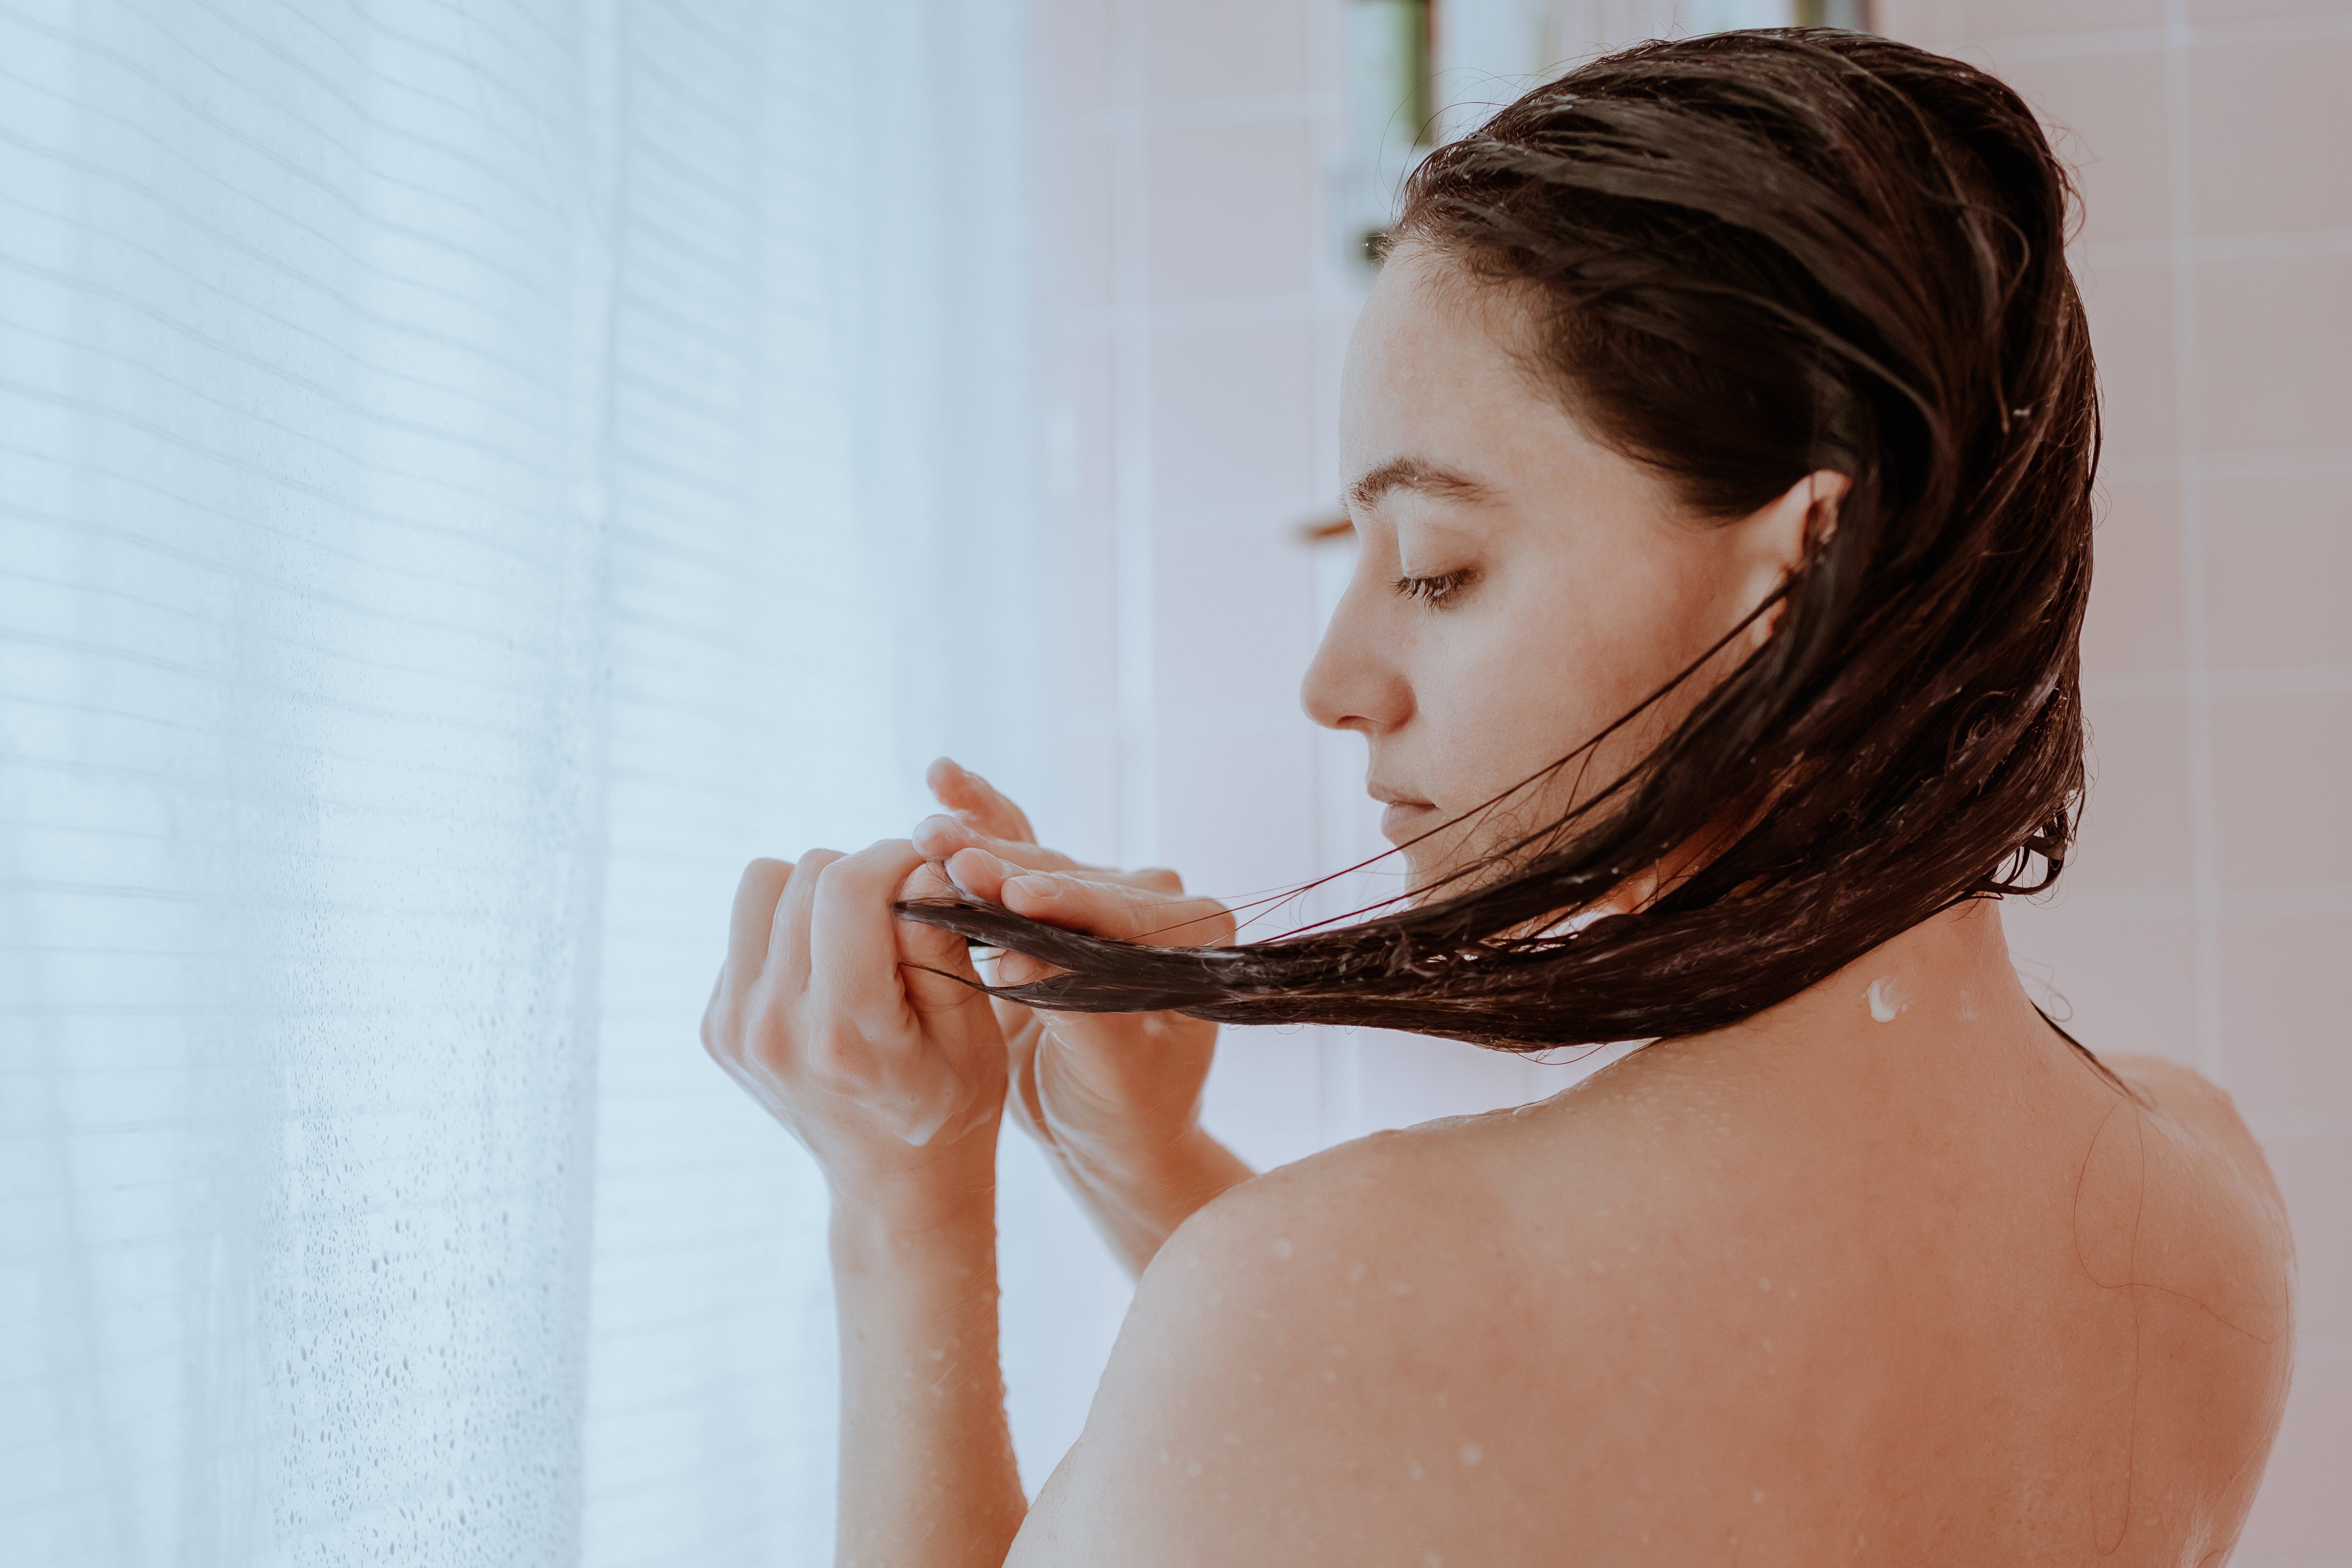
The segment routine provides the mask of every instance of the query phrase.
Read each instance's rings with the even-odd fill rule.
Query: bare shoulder
[[[2109,1189],[2117,1213],[2127,1201],[2143,1267],[2211,1307],[2227,1320],[2270,1325],[2263,1331],[2284,1335],[2292,1245],[2282,1197],[2258,1142],[2224,1090],[2188,1067],[2159,1057],[2114,1056],[2101,1058],[2134,1092],[2140,1104],[2128,1124],[2120,1114],[2104,1125],[2084,1162],[2078,1219],[2100,1188]]]
[[[2158,1112],[2191,1134],[2210,1142],[2214,1152],[2268,1186],[2271,1180],[2258,1143],[2227,1092],[2190,1068],[2165,1058],[2130,1055],[2102,1055],[2101,1061],[2149,1101]]]
[[[2072,1486],[2092,1454],[2114,1458],[2100,1498],[2143,1479],[2224,1521],[2241,1518],[2285,1384],[2287,1240],[2275,1191],[2252,1140],[2221,1092],[2170,1063],[2119,1059],[2129,1098],[2055,1057],[2020,1077],[1988,1083],[1956,1067],[1921,1091],[1922,1058],[1897,1058],[1874,1037],[1833,1072],[1792,1073],[1781,1058],[1698,1045],[1638,1053],[1545,1104],[1363,1139],[1242,1184],[1188,1221],[1147,1270],[1079,1441],[1041,1496],[1010,1561],[1018,1563],[1549,1563],[1573,1539],[1591,1561],[1705,1559],[1735,1543],[1767,1559],[1814,1560],[1846,1530],[1891,1543],[1938,1527],[1940,1499]],[[2065,1507],[2006,1522],[1953,1561],[2022,1561],[2095,1528],[2100,1503],[2064,1490]],[[1968,1429],[1988,1437],[1957,1452],[1948,1435]]]
[[[1560,1482],[1576,1466],[1575,1439],[1627,1363],[1607,1340],[1627,1331],[1643,1260],[1612,1243],[1608,1199],[1576,1191],[1570,1138],[1547,1151],[1538,1183],[1527,1155],[1544,1135],[1506,1113],[1375,1135],[1267,1173],[1226,1193],[1178,1230],[1145,1273],[1080,1440],[1045,1490],[1011,1559],[1014,1563],[1401,1563],[1545,1561],[1571,1496]]]
[[[2135,1092],[2142,1105],[2128,1141],[2104,1129],[2085,1165],[2086,1184],[2126,1156],[2137,1163],[2137,1175],[2130,1184],[2138,1226],[2161,1226],[2158,1245],[2178,1249],[2179,1268],[2200,1259],[2207,1289],[2225,1291],[2225,1283],[2255,1279],[2277,1279],[2277,1314],[2284,1321],[2284,1271],[2291,1266],[2292,1244],[2282,1196],[2261,1148],[2227,1092],[2189,1067],[2158,1057],[2116,1056],[2102,1058]]]
[[[1471,1392],[1512,1350],[1466,1289],[1479,1275],[1476,1235],[1440,1235],[1444,1215],[1459,1215],[1484,1178],[1443,1130],[1376,1135],[1262,1175],[1225,1194],[1179,1228],[1146,1270],[1080,1439],[1039,1499],[1010,1562],[1124,1563],[1424,1562],[1393,1537],[1398,1530],[1447,1539],[1445,1514],[1507,1507],[1508,1487]]]

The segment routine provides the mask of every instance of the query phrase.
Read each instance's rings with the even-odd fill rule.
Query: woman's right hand
[[[1089,1014],[1040,1012],[999,1000],[998,1016],[1008,1050],[1009,1102],[1015,1120],[1051,1154],[1112,1242],[1138,1273],[1175,1226],[1210,1198],[1252,1173],[1200,1127],[1202,1095],[1214,1053],[1218,1026],[1173,1013]],[[1157,868],[1125,872],[1087,866],[1039,846],[1021,809],[979,776],[943,758],[932,765],[926,781],[948,813],[917,826],[913,844],[965,893],[1048,924],[1126,941],[1169,945],[1220,945],[1233,941],[1235,921],[1222,903],[1185,894],[1175,873]],[[1039,961],[1009,952],[997,962],[999,984],[1023,984],[1054,972]]]

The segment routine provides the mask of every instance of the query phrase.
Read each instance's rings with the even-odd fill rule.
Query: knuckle
[[[748,862],[740,880],[744,888],[770,888],[780,889],[789,880],[793,869],[792,863],[762,856]]]
[[[767,984],[755,985],[723,1022],[721,1038],[730,1058],[772,1074],[779,1073],[790,1059],[790,1020],[782,1002]]]
[[[1183,884],[1178,873],[1167,868],[1146,868],[1137,874],[1142,885],[1153,890],[1164,893],[1178,894],[1183,892]]]
[[[854,1030],[841,1026],[821,1031],[809,1044],[802,1063],[813,1084],[834,1093],[855,1094],[866,1087],[865,1042]]]

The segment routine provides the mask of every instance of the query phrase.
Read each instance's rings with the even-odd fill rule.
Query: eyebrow
[[[1388,460],[1366,471],[1349,485],[1344,492],[1347,504],[1352,509],[1370,509],[1393,490],[1404,489],[1439,498],[1475,503],[1494,499],[1491,487],[1456,470],[1412,458],[1401,457]]]

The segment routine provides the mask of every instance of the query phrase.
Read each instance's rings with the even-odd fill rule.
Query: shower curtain
[[[693,1033],[743,859],[905,832],[928,755],[954,750],[1051,805],[1003,737],[1034,722],[1041,652],[1017,604],[1033,567],[1021,29],[1015,0],[0,0],[0,1560],[16,1568],[195,1564],[805,1563],[829,1553],[834,1387],[819,1184],[796,1151],[704,1061]]]

